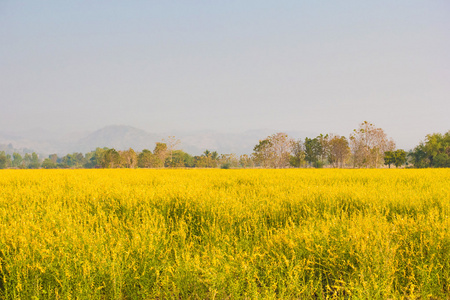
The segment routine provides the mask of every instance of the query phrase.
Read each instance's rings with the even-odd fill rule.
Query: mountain
[[[10,132],[0,131],[0,148],[7,153],[12,154],[9,152],[17,152],[21,154],[27,153],[36,152],[42,155],[46,155],[48,153],[54,153],[57,149],[60,142],[52,141],[51,134],[43,130],[33,135],[32,131]]]
[[[216,151],[222,154],[227,154],[234,153],[238,155],[252,153],[254,147],[260,140],[265,138],[270,135],[280,131],[268,129],[262,129],[246,131],[239,133],[227,133],[212,131],[179,132],[161,133],[150,133],[144,130],[124,125],[111,125],[92,132],[88,132],[68,133],[63,135],[36,129],[27,132],[15,133],[0,132],[0,144],[3,144],[4,148],[8,145],[8,151],[13,148],[20,149],[22,153],[27,152],[38,152],[42,158],[53,153],[63,156],[69,153],[77,152],[86,153],[94,150],[98,147],[103,147],[114,148],[117,150],[125,150],[132,147],[135,151],[141,151],[145,149],[153,150],[156,142],[160,142],[169,136],[173,136],[181,142],[177,147],[192,155],[199,155],[207,149],[211,151]],[[315,137],[316,133],[297,131],[285,131],[290,137],[294,138]]]
[[[161,141],[162,136],[146,132],[146,131],[129,126],[119,125],[111,125],[95,131],[80,139],[73,145],[71,145],[71,149],[84,153],[95,150],[98,147],[104,148],[102,147],[114,148],[117,150],[124,150],[132,148],[136,151],[141,151],[144,149],[148,149],[153,150],[155,143]]]

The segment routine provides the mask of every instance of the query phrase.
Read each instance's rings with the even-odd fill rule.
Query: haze
[[[153,132],[208,130],[234,132],[265,128],[281,131],[296,130],[347,135],[365,119],[384,129],[397,143],[398,147],[407,149],[416,145],[429,133],[450,130],[450,2],[446,0],[426,1],[132,1],[15,1],[2,0],[0,7],[0,130],[10,132],[38,128],[60,132],[95,130],[110,124],[125,124]]]

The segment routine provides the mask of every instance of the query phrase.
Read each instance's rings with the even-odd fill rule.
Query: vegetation
[[[172,136],[165,141],[156,143],[154,150],[145,149],[138,153],[131,149],[119,151],[113,148],[98,148],[94,151],[85,154],[79,153],[68,154],[61,158],[54,154],[41,161],[36,153],[26,153],[24,157],[15,151],[12,156],[0,150],[0,169],[9,168],[43,168],[48,169],[63,168],[195,168],[295,168],[308,167],[320,168],[324,167],[341,168],[379,168],[385,165],[389,167],[394,166],[398,168],[403,166],[419,168],[432,167],[437,168],[450,167],[450,131],[444,134],[438,133],[427,135],[425,140],[408,153],[402,149],[397,149],[394,141],[386,135],[383,130],[364,120],[348,137],[331,134],[321,134],[314,138],[305,137],[304,141],[291,139],[286,133],[276,133],[261,140],[254,147],[252,155],[245,154],[238,157],[234,154],[220,154],[215,151],[205,150],[203,154],[198,156],[193,156],[177,148],[181,141]],[[12,145],[8,145],[8,149],[13,149]]]
[[[450,167],[450,130],[444,134],[437,133],[431,134],[426,136],[425,142],[422,142],[409,153],[411,159],[414,166],[418,168],[431,167]]]
[[[1,170],[0,182],[0,299],[250,299],[260,298],[281,299],[322,299],[336,297],[362,299],[449,299],[450,292],[450,169],[404,170],[327,170],[301,169],[268,170],[115,170]]]

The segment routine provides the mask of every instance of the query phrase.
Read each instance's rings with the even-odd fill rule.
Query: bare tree
[[[366,121],[360,124],[359,129],[354,129],[353,133],[350,136],[350,141],[353,158],[353,163],[355,167],[377,167],[383,164],[384,152],[395,150],[395,144],[393,140],[388,138],[383,129],[375,127],[376,126]]]
[[[167,149],[168,151],[170,156],[170,160],[169,164],[172,165],[173,155],[173,151],[176,150],[177,146],[182,142],[180,140],[175,138],[175,136],[168,136],[167,140],[166,142],[163,138],[164,143],[165,141],[167,145]]]
[[[244,154],[239,157],[239,163],[241,167],[246,168],[253,168],[254,166],[254,162],[251,156],[247,155],[248,154]]]
[[[288,137],[288,135],[284,133],[276,133],[259,142],[259,144],[254,147],[254,151],[253,156],[256,163],[263,167],[284,168],[289,166],[289,161],[294,143],[292,139]]]

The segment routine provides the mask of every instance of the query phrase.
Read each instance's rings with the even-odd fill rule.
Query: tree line
[[[156,143],[153,152],[146,148],[140,152],[136,152],[132,149],[120,151],[110,148],[99,148],[86,154],[74,153],[59,157],[54,153],[42,161],[35,152],[25,154],[23,158],[18,152],[8,156],[4,151],[0,152],[0,168],[46,169],[61,168],[217,168],[320,168],[324,167],[343,168],[377,168],[394,166],[398,168],[402,166],[420,168],[433,167],[437,168],[450,167],[450,130],[444,134],[436,133],[427,135],[424,141],[408,152],[402,149],[397,149],[394,141],[386,135],[383,129],[377,127],[370,122],[364,121],[348,137],[332,134],[321,134],[316,137],[296,140],[291,138],[286,133],[276,133],[261,140],[254,146],[252,155],[245,154],[238,156],[234,154],[220,154],[215,151],[205,150],[202,155],[194,156],[176,148],[180,142],[172,136],[166,141]]]

